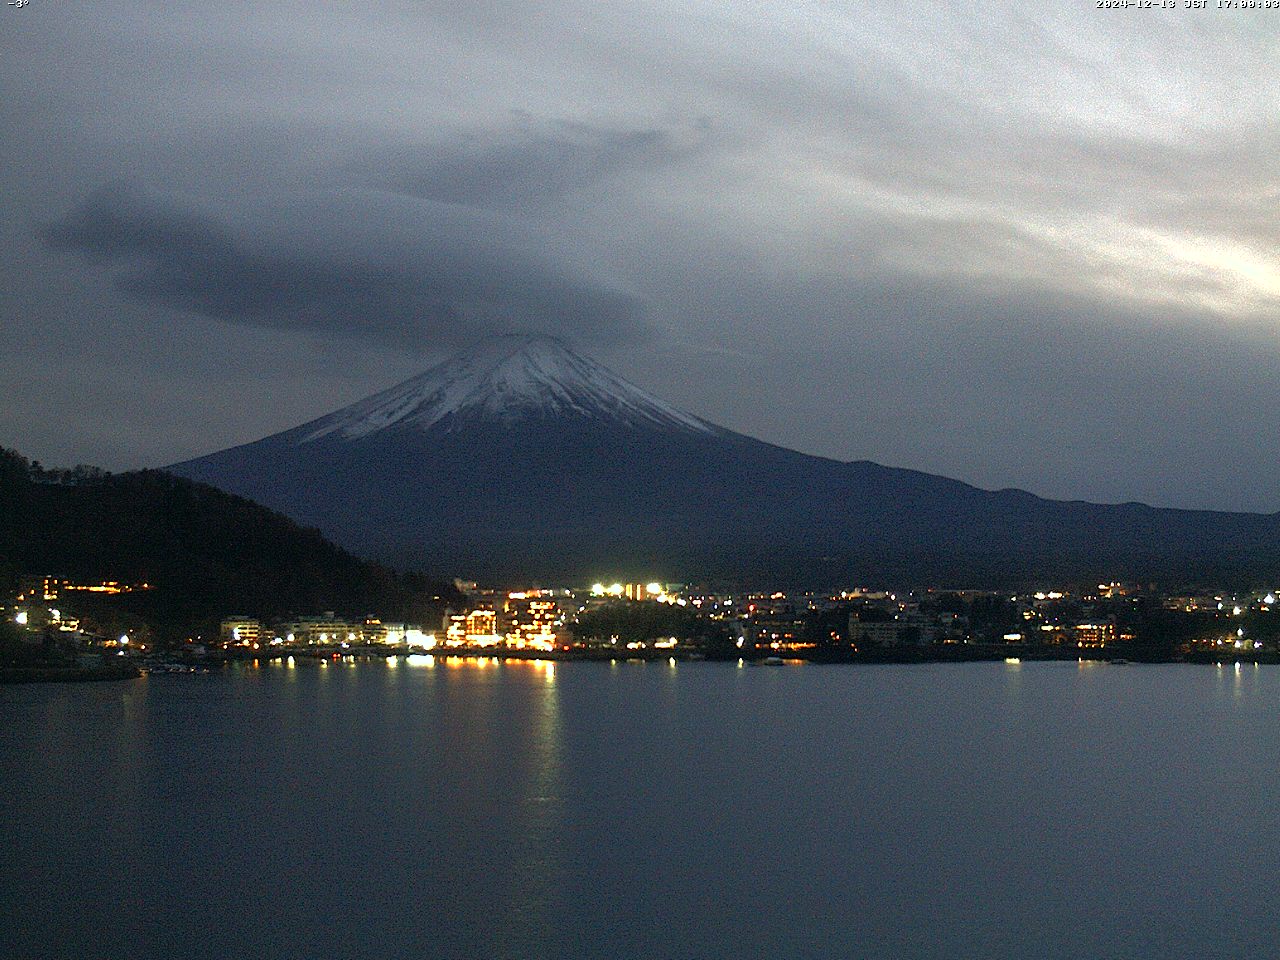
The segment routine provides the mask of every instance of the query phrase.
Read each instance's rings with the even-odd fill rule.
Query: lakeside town
[[[80,582],[51,574],[23,576],[0,610],[10,631],[5,668],[18,679],[55,679],[59,667],[106,679],[143,672],[194,672],[231,661],[299,657],[330,658],[400,656],[418,654],[534,659],[651,659],[852,662],[936,662],[1011,659],[1079,659],[1171,662],[1280,661],[1280,612],[1275,589],[1161,592],[1154,585],[1116,582],[1018,592],[966,589],[930,589],[902,592],[864,587],[830,591],[720,591],[678,583],[597,582],[588,587],[499,590],[468,581],[455,581],[457,601],[432,622],[408,623],[382,617],[376,611],[358,617],[320,610],[283,619],[258,618],[250,611],[227,612],[213,632],[157,642],[145,624],[113,617],[108,599],[155,589],[152,583]],[[92,613],[78,601],[92,597]]]

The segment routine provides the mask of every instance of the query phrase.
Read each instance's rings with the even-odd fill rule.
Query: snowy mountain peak
[[[492,339],[459,354],[409,380],[303,427],[302,444],[333,435],[346,439],[359,439],[394,426],[411,426],[424,431],[449,418],[475,418],[492,421],[509,421],[535,416],[570,416],[617,422],[630,426],[710,433],[718,432],[714,426],[667,404],[625,380],[603,366],[571,351],[560,340],[546,336],[505,336]]]

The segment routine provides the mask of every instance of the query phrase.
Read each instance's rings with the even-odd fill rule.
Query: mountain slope
[[[442,572],[481,576],[592,579],[607,576],[774,578],[779,581],[829,583],[876,577],[921,581],[1010,582],[1044,576],[1215,576],[1269,569],[1280,557],[1277,517],[1048,501],[1020,491],[985,491],[945,478],[863,462],[842,463],[773,446],[682,413],[552,340],[506,337],[464,354],[414,379],[324,418],[262,440],[178,465],[170,469],[276,507],[362,553]]]
[[[224,616],[240,612],[269,618],[290,613],[310,614],[329,609],[357,617],[376,612],[396,619],[433,620],[452,589],[418,576],[401,574],[364,561],[285,517],[226,492],[157,471],[112,475],[99,472],[74,483],[50,482],[14,452],[0,449],[0,580],[31,573],[50,573],[75,579],[151,582],[156,589],[113,598],[110,602],[155,626],[161,637],[180,638],[194,632],[208,632]]]

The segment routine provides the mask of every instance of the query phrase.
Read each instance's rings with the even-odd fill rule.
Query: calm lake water
[[[158,676],[129,683],[0,687],[0,918],[0,956],[54,958],[427,957],[883,958],[1278,957],[1275,897],[1280,885],[1280,668],[1058,664],[738,667],[726,664],[553,664],[419,659],[410,662],[247,667],[205,676]]]

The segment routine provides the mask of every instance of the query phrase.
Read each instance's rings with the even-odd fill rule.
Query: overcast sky
[[[0,13],[3,262],[0,443],[55,465],[92,462],[114,469],[162,465],[282,430],[388,386],[474,339],[511,329],[555,332],[666,400],[726,426],[811,453],[924,469],[992,488],[1018,486],[1052,497],[1280,511],[1280,66],[1280,11],[1097,11],[1095,0],[1052,3],[645,2],[117,3],[33,0]]]

